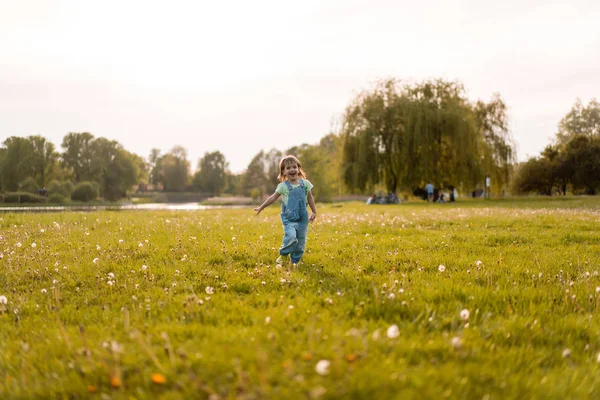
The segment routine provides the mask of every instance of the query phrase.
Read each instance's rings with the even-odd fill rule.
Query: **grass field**
[[[413,203],[394,206],[368,206],[361,204],[319,205],[319,218],[311,225],[304,263],[295,268],[274,265],[282,233],[276,205],[256,217],[250,209],[185,212],[115,212],[36,214],[0,214],[0,398],[87,398],[334,399],[458,398],[479,399],[535,398],[600,398],[600,197],[461,202],[451,205]]]

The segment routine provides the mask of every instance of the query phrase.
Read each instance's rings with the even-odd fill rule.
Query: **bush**
[[[4,203],[44,203],[48,200],[45,196],[40,196],[32,193],[24,192],[9,192],[4,195]]]
[[[69,201],[69,199],[63,195],[59,193],[52,193],[54,194],[50,194],[48,198],[48,202],[53,203],[57,203],[61,204],[68,203]]]
[[[21,182],[19,186],[22,191],[31,193],[35,193],[39,187],[36,181],[33,177],[29,177],[25,179],[25,180]]]
[[[8,192],[10,193],[6,193],[4,197],[4,202],[7,203],[19,203],[20,199],[20,194],[16,192]]]
[[[31,193],[27,193],[21,192],[20,195],[20,203],[44,203],[48,202],[46,197]]]
[[[68,181],[59,182],[54,180],[49,183],[48,188],[50,194],[59,194],[63,196],[68,199],[73,191],[74,187],[72,182]]]
[[[82,182],[76,185],[71,195],[71,199],[75,201],[79,201],[86,202],[94,200],[98,197],[98,184],[94,182],[85,181],[87,182]]]
[[[4,195],[2,194],[0,194],[0,202],[4,202]]]

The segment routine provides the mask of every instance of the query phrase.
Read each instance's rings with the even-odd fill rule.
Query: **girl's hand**
[[[317,214],[315,213],[314,213],[309,217],[309,221],[310,223],[314,222],[314,221],[316,218]]]
[[[256,211],[256,215],[261,214],[259,213],[263,210],[262,209],[261,207],[256,207],[258,208],[254,208],[254,211]]]

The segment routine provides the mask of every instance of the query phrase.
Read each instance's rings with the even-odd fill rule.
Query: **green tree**
[[[157,164],[160,165],[160,173],[161,179],[160,183],[162,183],[165,191],[184,191],[190,178],[190,164],[187,158],[187,152],[182,146],[175,146],[171,151],[157,161]]]
[[[253,158],[249,164],[243,178],[244,193],[249,195],[252,189],[258,189],[260,197],[268,193],[272,193],[278,182],[277,177],[279,173],[279,163],[283,155],[281,151],[273,148],[266,153],[263,149],[256,155]]]
[[[31,177],[35,174],[34,161],[34,147],[29,139],[13,136],[6,139],[3,143],[4,148],[0,173],[0,177],[3,189],[7,191],[17,191],[21,182],[25,181],[26,178]]]
[[[344,166],[342,172],[343,181],[348,188],[363,191],[383,183],[388,190],[394,192],[400,187],[408,189],[423,187],[425,183],[431,182],[438,187],[449,187],[464,184],[474,185],[484,177],[487,169],[495,170],[512,162],[514,151],[506,129],[505,106],[497,95],[488,106],[484,103],[471,104],[465,97],[465,90],[460,83],[438,80],[409,85],[392,79],[380,82],[370,91],[365,91],[357,96],[346,110],[341,129]]]
[[[116,141],[100,137],[93,140],[90,145],[91,151],[91,158],[90,173],[92,180],[98,183],[100,194],[107,200],[114,201],[126,196],[127,190],[133,185],[138,183],[139,169],[135,162],[138,157],[128,152]]]
[[[158,185],[165,178],[161,174],[161,169],[160,162],[161,156],[161,152],[158,148],[153,148],[148,158],[149,182],[153,185]]]
[[[584,106],[579,98],[578,98],[569,113],[560,121],[557,136],[557,140],[559,144],[565,144],[577,136],[600,137],[600,103],[594,99],[589,102],[587,106]]]
[[[580,135],[575,137],[565,146],[565,163],[569,166],[572,173],[571,181],[573,186],[574,191],[582,191],[586,194],[594,195],[600,190],[600,137],[596,138]]]
[[[194,177],[194,186],[201,190],[209,192],[219,196],[226,183],[226,169],[228,165],[223,154],[218,151],[207,153],[198,161],[198,170]]]
[[[548,159],[541,157],[543,158],[532,158],[520,165],[517,170],[517,173],[513,182],[513,192],[522,194],[529,193],[535,193],[543,195],[551,195],[555,182],[552,171],[551,163]]]
[[[36,134],[35,136],[29,136],[28,139],[31,142],[33,150],[32,160],[33,166],[33,176],[36,180],[38,185],[41,187],[45,187],[51,178],[56,166],[59,156],[59,155],[55,150],[55,146],[45,138]]]
[[[92,144],[94,140],[94,136],[90,133],[85,132],[81,133],[68,133],[63,139],[61,146],[64,150],[62,154],[62,160],[65,166],[72,171],[75,181],[80,182],[93,179],[92,173],[93,153]]]

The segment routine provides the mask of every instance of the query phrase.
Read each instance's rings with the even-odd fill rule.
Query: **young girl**
[[[314,186],[307,179],[300,162],[295,156],[289,155],[280,160],[278,178],[280,182],[275,191],[262,205],[254,209],[258,215],[265,208],[282,196],[282,209],[281,216],[284,232],[283,243],[279,251],[279,256],[275,262],[282,265],[290,255],[292,264],[298,264],[304,252],[309,222],[313,222],[317,215],[315,201],[311,190]],[[309,218],[306,208],[307,202],[313,212]]]

